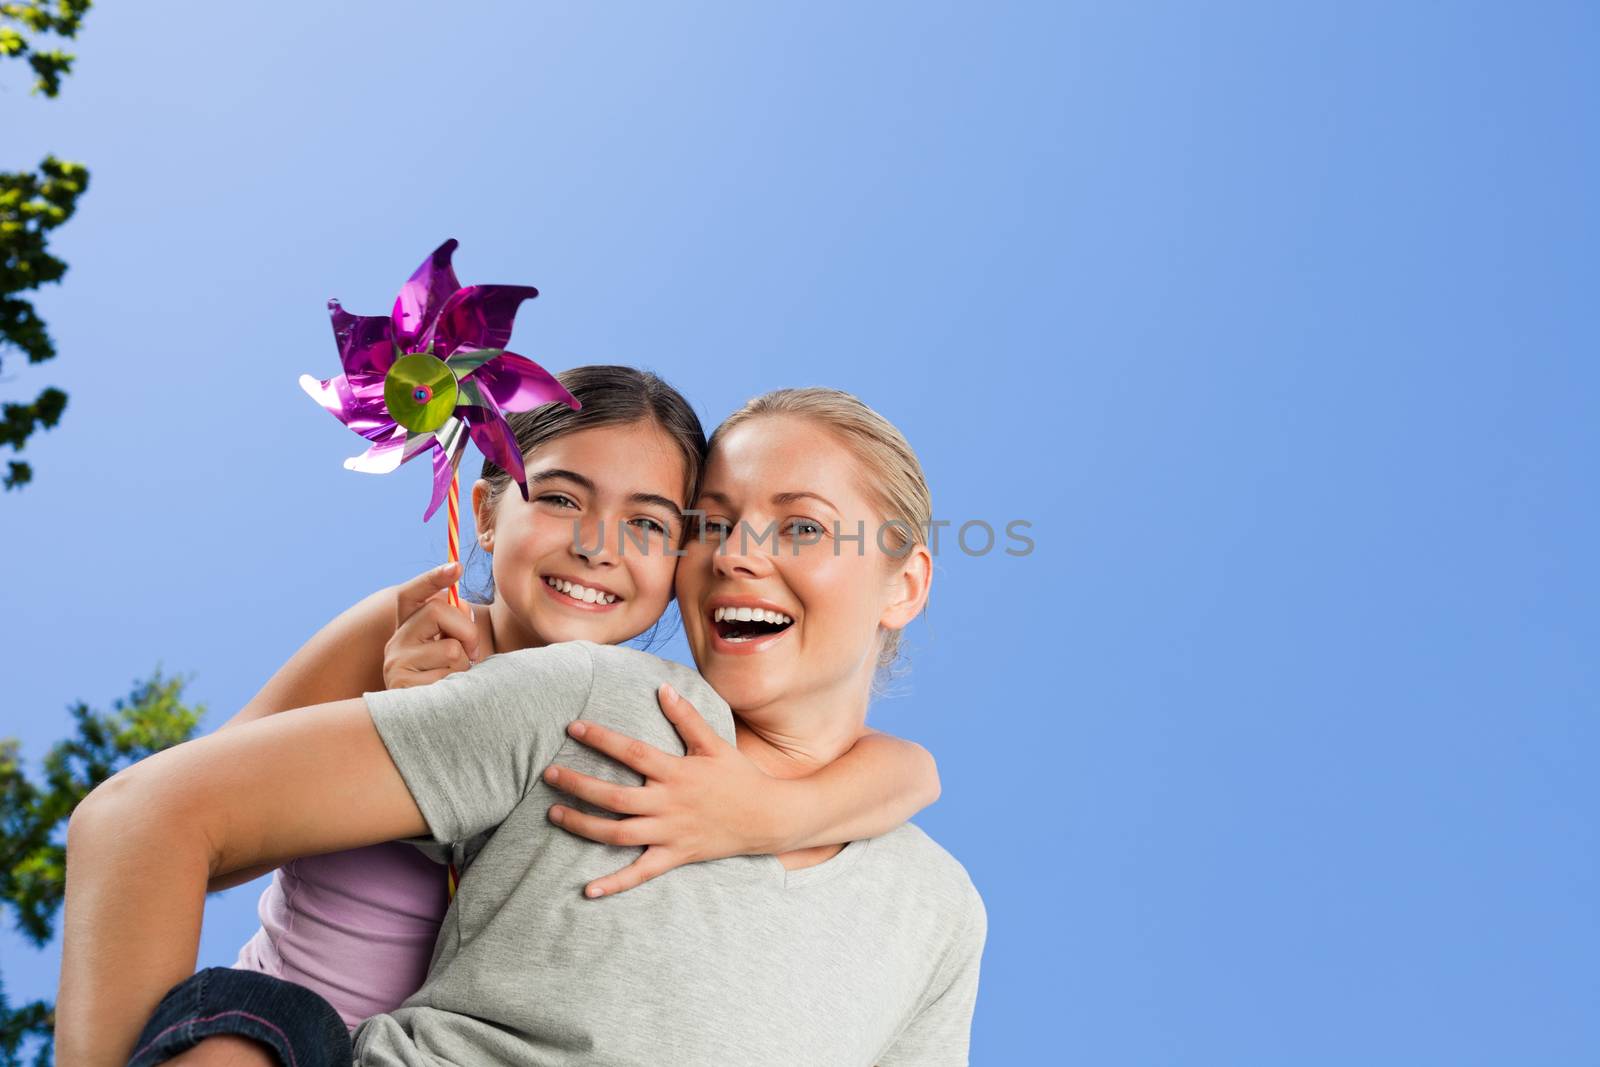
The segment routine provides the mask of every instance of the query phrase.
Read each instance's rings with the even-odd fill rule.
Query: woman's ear
[[[931,586],[931,553],[925,544],[915,544],[890,577],[889,586],[890,600],[880,618],[880,627],[891,630],[901,630],[917,617],[925,605]]]
[[[489,502],[491,487],[488,481],[480,478],[472,486],[471,499],[478,542],[485,551],[493,553],[493,510]]]

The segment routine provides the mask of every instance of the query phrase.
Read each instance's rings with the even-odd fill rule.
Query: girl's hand
[[[397,587],[395,591],[395,631],[383,650],[383,677],[386,688],[395,689],[425,685],[456,672],[465,670],[483,658],[479,649],[480,639],[473,610],[465,604],[458,610],[448,603],[448,587],[457,579],[461,568],[459,563],[448,563],[424,573]]]
[[[643,786],[618,785],[554,764],[545,771],[544,780],[566,793],[603,808],[635,817],[617,820],[583,813],[562,805],[550,807],[549,818],[564,829],[591,840],[623,846],[648,846],[631,865],[587,885],[584,895],[594,897],[624,891],[685,863],[775,850],[774,830],[768,824],[784,783],[769,776],[715,732],[692,705],[666,684],[657,691],[660,706],[685,743],[686,755],[679,757],[595,723],[575,722],[568,727],[571,736],[632,768],[647,779]]]

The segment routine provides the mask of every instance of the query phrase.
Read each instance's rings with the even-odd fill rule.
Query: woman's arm
[[[659,692],[660,707],[685,741],[685,756],[674,756],[597,724],[585,724],[577,738],[646,777],[644,786],[620,786],[556,765],[544,775],[551,785],[592,804],[637,818],[617,820],[556,806],[550,816],[563,828],[594,841],[647,848],[632,864],[585,887],[589,897],[625,891],[682,864],[743,854],[776,854],[822,845],[839,844],[888,832],[937,799],[941,789],[933,755],[918,744],[869,729],[849,750],[824,767],[804,778],[780,779],[769,776],[716,733],[691,704],[668,686]]]
[[[307,641],[236,715],[218,728],[223,731],[285,711],[359,697],[364,693],[416,682],[430,682],[446,671],[420,674],[415,666],[449,662],[454,669],[466,669],[476,645],[464,649],[440,645],[436,640],[446,626],[465,646],[476,634],[470,623],[447,606],[430,602],[457,577],[456,564],[435,568],[398,586],[382,588],[343,611]],[[207,889],[213,893],[247,882],[273,870],[271,865],[257,865],[213,879]]]
[[[426,824],[378,733],[364,701],[358,697],[240,726],[163,751],[117,774],[94,791],[71,816],[68,837],[68,872],[56,1033],[59,1062],[94,1067],[125,1064],[138,1033],[166,990],[194,972],[207,880],[255,865],[277,865],[296,856],[347,849],[427,832]]]

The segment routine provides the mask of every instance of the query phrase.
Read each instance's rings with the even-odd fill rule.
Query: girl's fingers
[[[630,865],[605,877],[596,880],[585,887],[585,896],[592,898],[610,895],[628,890],[683,864],[685,859],[675,855],[671,850],[658,846],[651,846]]]
[[[647,816],[615,819],[587,814],[567,806],[557,805],[550,808],[548,814],[553,822],[576,835],[598,842],[627,847],[646,846],[657,843],[653,836],[656,831],[655,820]]]
[[[444,591],[459,578],[461,567],[459,562],[441,565],[413,578],[397,587],[397,609],[396,622],[397,628],[420,609],[434,594]]]
[[[397,628],[395,637],[408,647],[415,646],[420,647],[439,639],[451,638],[466,649],[471,662],[478,662],[479,632],[475,623],[466,614],[450,606],[440,593],[437,598],[426,602]]]
[[[620,814],[635,815],[659,814],[659,808],[650,800],[647,789],[641,787],[616,784],[554,764],[544,772],[544,781],[576,798]]]
[[[621,762],[647,778],[664,779],[672,772],[672,761],[681,757],[670,755],[648,744],[592,722],[580,722],[569,723],[568,732],[583,743]]]
[[[719,747],[727,744],[708,723],[691,702],[676,692],[670,684],[663,683],[658,690],[658,701],[665,716],[671,721],[690,753],[715,751]]]

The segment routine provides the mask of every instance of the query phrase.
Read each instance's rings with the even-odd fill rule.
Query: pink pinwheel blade
[[[392,423],[390,435],[379,439],[366,452],[346,460],[344,464],[346,469],[367,473],[382,474],[393,472],[404,460],[404,447],[407,441],[407,430]]]
[[[451,418],[437,433],[433,449],[433,495],[423,517],[424,522],[429,520],[445,500],[468,438],[467,428],[460,418]]]
[[[461,287],[449,260],[459,243],[454,239],[449,239],[438,247],[415,271],[402,288],[393,309],[392,320],[395,337],[408,352],[421,350],[441,310]]]
[[[554,377],[533,361],[512,352],[506,352],[473,371],[471,375],[503,411],[527,411],[546,403],[560,402],[575,410],[582,406]]]
[[[517,309],[523,301],[537,297],[539,290],[527,286],[481,285],[460,289],[447,299],[428,333],[422,339],[423,344],[432,343],[436,355],[446,358],[461,348],[503,348],[510,338]]]
[[[310,375],[301,375],[300,382],[302,389],[346,426],[370,440],[375,441],[393,431],[395,424],[384,402],[381,378],[376,386],[356,387],[343,375],[327,380],[319,380]]]
[[[376,377],[380,383],[395,359],[391,320],[386,316],[356,316],[344,310],[337,300],[330,300],[328,306],[342,366],[346,375],[358,380]]]
[[[509,425],[491,399],[486,397],[486,402],[490,407],[469,407],[458,409],[467,423],[472,441],[486,458],[507,472],[519,486],[524,500],[528,499],[525,468],[521,449]]]

